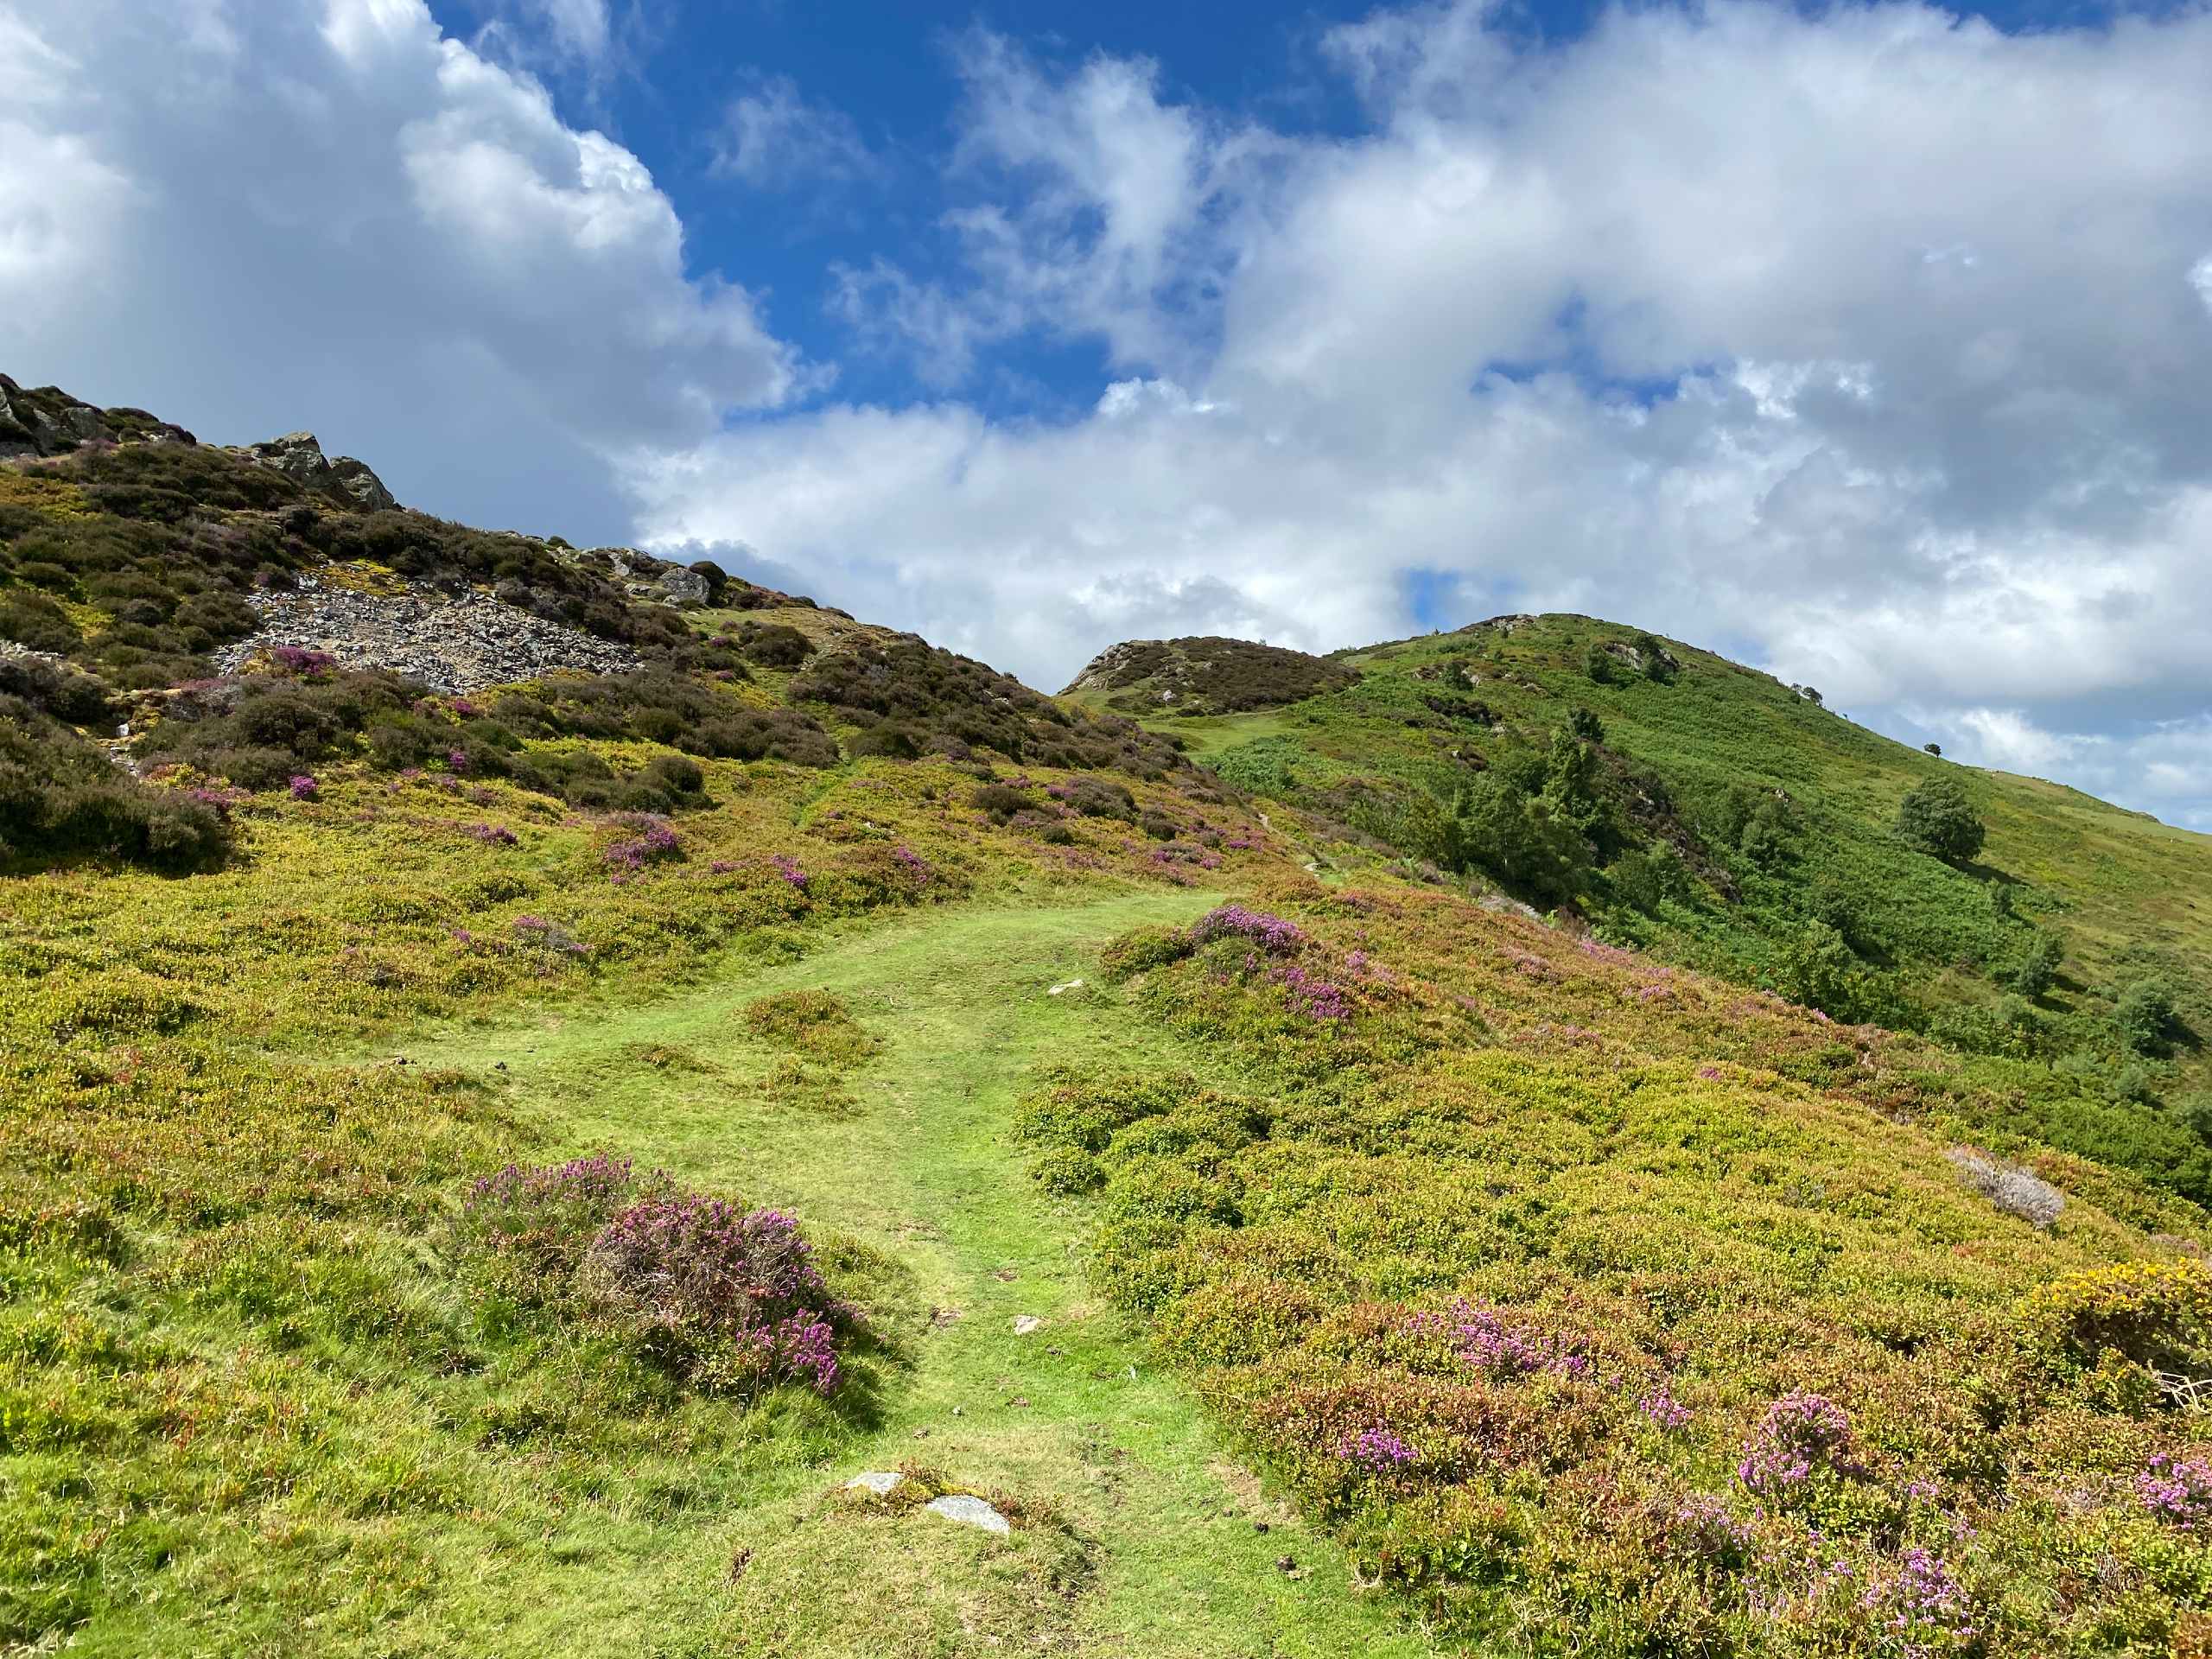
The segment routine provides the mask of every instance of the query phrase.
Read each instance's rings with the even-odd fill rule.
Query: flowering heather
[[[792,888],[803,893],[808,889],[811,878],[797,861],[784,854],[772,855],[772,861],[779,874]]]
[[[1224,938],[1243,938],[1269,954],[1284,954],[1295,950],[1305,942],[1306,934],[1293,924],[1282,918],[1251,910],[1241,905],[1231,904],[1217,907],[1192,925],[1188,937],[1193,945],[1202,945]]]
[[[1675,1400],[1668,1388],[1662,1383],[1649,1390],[1637,1401],[1637,1408],[1654,1426],[1663,1431],[1669,1432],[1682,1427],[1690,1421],[1691,1412]]]
[[[1590,1369],[1587,1358],[1528,1323],[1510,1323],[1503,1309],[1459,1298],[1441,1313],[1416,1313],[1407,1321],[1406,1331],[1413,1336],[1441,1334],[1449,1339],[1465,1361],[1485,1370],[1513,1376],[1547,1370],[1563,1376],[1581,1376]]]
[[[715,874],[727,874],[734,873],[737,867],[734,861],[727,860],[715,860],[709,866],[710,873]]]
[[[335,666],[336,658],[329,653],[288,645],[279,645],[270,648],[269,657],[274,665],[287,673],[305,676]]]
[[[289,778],[288,787],[291,798],[300,801],[312,801],[319,797],[319,785],[315,779],[309,775],[301,774]]]
[[[892,856],[915,880],[918,886],[928,884],[934,877],[935,873],[931,866],[909,847],[902,843],[893,849]]]
[[[1721,1498],[1699,1492],[1688,1497],[1664,1516],[1664,1535],[1669,1553],[1727,1565],[1739,1561],[1748,1551],[1751,1540],[1751,1528],[1732,1515]]]
[[[1779,1497],[1808,1480],[1818,1468],[1828,1468],[1841,1472],[1857,1472],[1849,1418],[1842,1408],[1821,1395],[1795,1390],[1774,1403],[1744,1446],[1737,1477],[1748,1491],[1763,1497]]]
[[[672,827],[664,820],[649,814],[626,814],[613,821],[639,832],[608,846],[604,855],[607,862],[621,871],[633,874],[652,863],[679,856],[681,844]]]
[[[1709,1065],[1703,1065],[1696,1069],[1695,1074],[1700,1079],[1708,1081],[1720,1081],[1725,1074],[1719,1066]]]
[[[772,1368],[812,1388],[816,1393],[825,1396],[835,1391],[842,1376],[842,1368],[834,1349],[835,1332],[830,1323],[804,1309],[779,1323],[766,1344]]]
[[[469,772],[471,764],[467,752],[460,747],[448,751],[447,760],[448,771],[457,776],[465,775]]]
[[[1586,935],[1577,941],[1578,950],[1599,961],[1616,965],[1627,966],[1639,965],[1640,960],[1635,952],[1606,944],[1592,936]]]
[[[2137,1496],[2154,1516],[2183,1528],[2193,1529],[2212,1515],[2212,1465],[2200,1459],[2178,1459],[2162,1453],[2154,1457],[2135,1481]]]
[[[481,823],[470,827],[467,832],[474,839],[488,845],[514,846],[518,844],[518,836],[506,826]]]
[[[1415,1462],[1416,1453],[1402,1438],[1384,1428],[1372,1427],[1348,1438],[1340,1448],[1338,1456],[1371,1472],[1387,1472]]]
[[[836,1389],[840,1371],[831,1346],[833,1321],[852,1319],[854,1312],[830,1295],[794,1218],[772,1209],[742,1212],[725,1200],[672,1190],[640,1198],[608,1220],[591,1245],[588,1262],[605,1293],[687,1349],[690,1362],[701,1370],[716,1370],[715,1349],[737,1363],[743,1381],[801,1380],[823,1395]]]
[[[1349,1019],[1351,1008],[1343,988],[1311,974],[1295,963],[1277,967],[1269,977],[1285,988],[1291,1009],[1319,1022],[1338,1022]]]
[[[1886,1649],[1913,1659],[1957,1649],[1974,1636],[1969,1599],[1944,1560],[1924,1548],[1915,1547],[1905,1550],[1894,1576],[1869,1584],[1859,1605],[1874,1615]]]
[[[598,1155],[534,1168],[512,1163],[473,1183],[464,1210],[462,1230],[494,1251],[519,1253],[548,1268],[572,1267],[598,1229],[628,1200],[633,1182],[630,1160]]]

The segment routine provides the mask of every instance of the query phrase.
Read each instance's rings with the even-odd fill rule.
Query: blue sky
[[[1117,639],[1221,632],[1323,651],[1520,608],[1594,613],[1726,649],[1903,740],[2050,778],[2212,830],[2212,10],[1786,5],[1194,7],[709,5],[676,0],[0,0],[0,368],[241,442],[302,426],[376,467],[405,501],[456,518],[702,556],[974,653],[1051,690]]]

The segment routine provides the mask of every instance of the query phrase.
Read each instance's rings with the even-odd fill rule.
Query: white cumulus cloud
[[[94,400],[141,404],[236,442],[315,423],[332,446],[369,457],[401,496],[460,517],[612,537],[626,526],[605,454],[633,444],[680,446],[706,437],[729,409],[775,406],[807,372],[764,327],[743,289],[687,270],[682,222],[641,163],[603,136],[565,125],[540,86],[442,36],[420,0],[332,0],[319,8],[245,0],[170,8],[99,0],[33,0],[0,7],[0,39],[36,56],[42,96],[0,119],[0,359],[17,378],[51,379]]]

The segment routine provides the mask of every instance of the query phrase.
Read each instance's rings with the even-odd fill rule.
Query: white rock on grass
[[[1013,1319],[1013,1332],[1017,1336],[1027,1336],[1044,1328],[1047,1321],[1039,1316],[1020,1315]]]
[[[957,1494],[938,1497],[925,1506],[930,1513],[1001,1536],[1009,1535],[1011,1528],[1008,1520],[985,1500],[969,1495]]]
[[[865,1490],[879,1497],[887,1497],[901,1484],[905,1478],[898,1471],[864,1471],[845,1483],[845,1490]]]

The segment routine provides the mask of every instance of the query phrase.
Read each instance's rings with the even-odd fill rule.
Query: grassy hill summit
[[[1853,728],[1808,694],[1679,643],[1578,617],[1512,618],[1326,659],[1185,639],[1113,652],[1059,700],[921,640],[715,568],[438,521],[297,435],[245,449],[0,380],[15,427],[0,487],[0,1645],[99,1654],[1192,1655],[2070,1655],[2212,1652],[2212,1230],[2202,1091],[2207,842],[2054,786],[1966,770]]]

